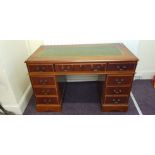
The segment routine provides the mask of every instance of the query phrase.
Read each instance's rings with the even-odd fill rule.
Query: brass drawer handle
[[[112,103],[116,104],[120,103],[121,100],[119,99],[112,99]]]
[[[64,66],[63,65],[62,70],[66,72],[66,71],[70,71],[72,69],[71,66]]]
[[[120,79],[115,79],[115,81],[117,84],[121,84],[126,80],[122,78]]]
[[[40,92],[45,95],[46,95],[50,93],[50,90],[48,89],[46,90],[44,89]]]
[[[38,65],[36,68],[36,71],[39,71],[40,69],[40,67]]]
[[[42,84],[43,82],[42,78],[40,81],[39,79],[39,83]]]
[[[103,68],[102,67],[101,65],[95,65],[97,66],[92,66],[92,70],[95,71],[99,71]]]
[[[46,103],[47,103],[47,99],[43,99],[43,102]]]
[[[45,84],[49,81],[46,79],[44,80],[42,79],[38,81],[40,82],[38,83],[43,84]]]
[[[50,99],[43,99],[43,102],[46,103],[51,103],[53,101]]]
[[[120,70],[120,71],[125,70],[129,67],[125,65],[122,66],[118,65],[115,67]]]
[[[46,67],[42,67],[41,69],[42,71],[46,71]]]
[[[122,93],[122,90],[121,89],[117,90],[115,89],[112,91],[116,94],[118,94]]]

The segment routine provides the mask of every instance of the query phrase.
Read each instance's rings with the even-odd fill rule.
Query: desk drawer
[[[31,81],[33,85],[55,85],[55,78],[51,76],[49,77],[35,77],[31,76]]]
[[[120,76],[112,75],[108,75],[107,78],[107,85],[110,86],[126,85],[131,85],[133,77],[134,76],[122,76],[124,75]]]
[[[128,102],[128,96],[123,97],[121,96],[119,97],[105,97],[105,101],[104,104],[127,104]]]
[[[30,72],[53,72],[54,68],[53,70],[53,65],[52,64],[46,65],[48,64],[40,64],[42,65],[38,64],[28,64],[29,73]]]
[[[70,72],[74,71],[74,65],[70,64],[56,64],[55,66],[55,70],[58,72]]]
[[[130,92],[130,87],[107,87],[106,90],[106,94],[109,95],[128,95]]]
[[[102,111],[105,112],[126,112],[128,109],[128,104],[120,104],[116,105],[112,104],[103,104],[102,107]]]
[[[75,64],[56,64],[55,66],[55,70],[59,72],[67,72],[82,71],[92,71],[90,72],[105,71],[106,69],[106,63],[94,63],[88,64],[79,63]]]
[[[37,97],[36,99],[36,103],[39,104],[59,104],[58,99],[57,97]]]
[[[56,88],[34,88],[35,94],[38,95],[56,95],[57,93],[56,92]]]
[[[107,69],[107,71],[134,71],[136,66],[136,63],[127,63],[124,62],[120,63],[109,63]]]

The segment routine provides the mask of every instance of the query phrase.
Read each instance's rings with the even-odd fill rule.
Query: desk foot
[[[127,112],[128,110],[128,104],[112,105],[114,104],[102,104],[102,111],[105,112]]]
[[[37,106],[36,104],[36,110],[39,112],[61,112],[62,110],[62,105],[61,104],[49,105],[42,104],[38,104]]]

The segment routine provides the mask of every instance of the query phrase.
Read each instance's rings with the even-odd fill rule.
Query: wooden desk
[[[37,111],[61,111],[63,103],[63,90],[60,84],[56,78],[60,75],[85,75],[90,74],[105,75],[105,81],[99,81],[101,88],[99,92],[101,97],[101,107],[102,111],[128,111],[128,102],[131,88],[132,84],[138,59],[122,44],[114,43],[116,44],[101,44],[79,45],[66,45],[46,46],[42,46],[33,54],[26,60],[27,67],[28,69],[31,82],[36,99],[36,107]]]

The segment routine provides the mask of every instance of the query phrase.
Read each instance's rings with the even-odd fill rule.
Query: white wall
[[[2,59],[1,62],[3,66],[4,67],[7,74],[8,78],[9,81],[15,96],[15,97],[18,103],[20,99],[25,89],[26,89],[29,82],[28,78],[27,73],[26,67],[24,63],[25,60],[28,56],[27,48],[25,42],[26,41],[1,41],[0,44],[1,51],[1,55]]]
[[[33,51],[34,50],[40,46],[41,42],[37,41],[31,41],[17,40],[11,41],[13,40],[9,40],[5,41],[0,41],[0,75],[1,73],[0,80],[0,100],[5,108],[6,108],[19,114],[21,114],[24,110],[32,94],[32,90],[31,88],[27,70],[26,66],[24,62]]]
[[[138,53],[139,60],[138,64],[136,72],[137,70],[137,72],[136,76],[141,79],[151,79],[155,73],[155,40],[142,40],[139,42]]]

